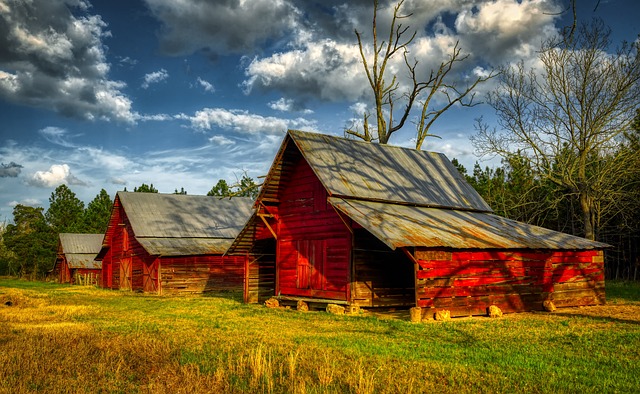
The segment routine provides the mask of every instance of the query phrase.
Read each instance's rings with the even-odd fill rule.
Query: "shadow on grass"
[[[636,325],[640,325],[640,317],[636,318],[624,318],[609,316],[603,316],[587,314],[575,313],[562,313],[554,312],[553,315],[558,316],[572,318],[583,318],[588,319],[599,322],[612,323],[625,324]]]
[[[640,302],[640,282],[627,281],[623,281],[607,280],[606,283],[606,292],[607,300],[615,301],[616,300],[620,300],[636,302]]]

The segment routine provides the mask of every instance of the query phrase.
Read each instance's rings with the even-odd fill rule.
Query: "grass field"
[[[302,393],[420,393],[424,392],[489,393],[589,393],[640,392],[640,284],[607,282],[607,306],[561,309],[553,313],[511,314],[498,319],[472,318],[416,324],[401,320],[366,316],[336,316],[325,313],[267,309],[263,306],[242,304],[237,297],[192,297],[170,298],[56,284],[0,279],[0,393],[46,392],[159,393],[279,392]]]

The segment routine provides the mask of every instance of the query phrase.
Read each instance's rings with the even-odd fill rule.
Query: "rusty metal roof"
[[[222,254],[238,234],[252,213],[253,200],[246,197],[221,198],[209,196],[185,195],[152,193],[118,192],[117,197],[120,201],[130,223],[135,237],[151,255],[182,255]]]
[[[137,240],[149,254],[161,256],[184,256],[197,255],[220,254],[224,254],[232,243],[234,239],[222,238],[144,238],[138,237]]]
[[[609,245],[566,234],[508,219],[491,213],[422,207],[345,199],[332,197],[328,200],[334,207],[345,214],[391,248],[420,246],[425,247],[442,247],[460,249],[557,249],[566,250],[599,249],[608,247]]]
[[[102,247],[103,234],[87,234],[59,233],[60,250],[64,254],[70,268],[77,269],[77,268],[100,269],[102,264],[94,259]]]
[[[491,212],[490,207],[443,154],[399,147],[351,140],[343,138],[321,134],[289,130],[288,135],[297,147],[327,190],[330,196],[352,198],[395,203]],[[283,145],[287,144],[289,138],[285,138]]]

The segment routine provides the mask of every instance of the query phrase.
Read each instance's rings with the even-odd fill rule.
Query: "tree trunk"
[[[579,198],[580,206],[583,218],[584,226],[584,237],[591,240],[595,240],[595,231],[593,223],[593,213],[592,200],[589,195],[584,191],[580,191]]]

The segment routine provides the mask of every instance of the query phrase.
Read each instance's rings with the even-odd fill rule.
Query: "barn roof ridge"
[[[293,130],[289,130],[288,135],[331,196],[403,204],[491,212],[492,210],[479,194],[462,176],[444,154],[416,149],[358,141],[330,135]],[[286,138],[282,145],[287,145]]]

